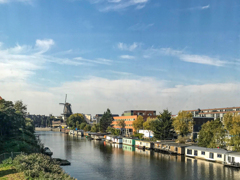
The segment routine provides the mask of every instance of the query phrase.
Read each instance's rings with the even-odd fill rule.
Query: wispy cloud
[[[134,56],[126,55],[121,55],[120,57],[123,59],[135,59],[135,57]]]
[[[35,74],[35,70],[44,69],[47,63],[54,63],[63,65],[80,66],[82,65],[89,66],[100,64],[106,65],[110,65],[112,62],[112,60],[101,58],[97,58],[93,60],[87,59],[81,57],[73,58],[61,58],[51,55],[47,54],[54,45],[56,43],[51,39],[37,39],[34,46],[22,45],[17,44],[13,47],[4,49],[4,44],[0,42],[0,65],[1,69],[0,74],[0,81],[6,80],[10,81],[21,81],[25,80],[32,75]]]
[[[149,1],[150,0],[88,0],[93,4],[98,5],[98,7],[101,12],[116,11],[124,10],[130,7],[135,7],[135,9],[140,9],[144,8]]]
[[[210,8],[210,5],[205,5],[207,6],[202,6],[192,7],[184,9],[179,10],[181,11],[188,11],[201,10],[205,10]]]
[[[117,46],[119,48],[117,49],[128,51],[132,51],[139,47],[140,47],[141,43],[134,42],[132,45],[124,44],[126,43],[119,42]]]
[[[179,58],[182,61],[194,63],[209,65],[216,66],[223,66],[227,64],[227,61],[224,61],[217,58],[214,58],[204,55],[189,54],[184,52],[185,51],[180,50],[176,50],[169,48],[162,48],[158,49],[150,48],[151,49],[147,50],[148,53],[144,56],[150,56],[154,54],[172,56]]]
[[[23,3],[30,4],[34,1],[32,0],[0,0],[0,4],[4,4],[14,2],[19,2]]]
[[[129,26],[129,30],[136,31],[144,31],[148,29],[153,26],[155,25],[152,23],[148,24],[138,23],[134,25],[130,27]]]
[[[80,57],[76,57],[78,58],[74,58],[74,60],[82,61],[83,62],[87,62],[99,64],[110,65],[112,64],[112,60],[110,60],[102,58],[98,58],[94,60],[87,59]]]

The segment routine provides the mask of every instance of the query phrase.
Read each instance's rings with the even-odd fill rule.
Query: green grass
[[[9,166],[1,167],[0,168],[0,180],[24,180],[26,179],[24,174],[23,172],[19,173],[10,165]]]

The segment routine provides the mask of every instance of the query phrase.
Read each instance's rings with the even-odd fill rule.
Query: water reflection
[[[77,179],[96,179],[100,180],[113,179],[117,180],[126,179],[131,179],[135,180],[142,179],[165,179],[169,180],[176,179],[181,179],[185,180],[192,179],[200,180],[205,179],[213,179],[217,180],[226,179],[239,179],[240,175],[240,171],[237,169],[222,166],[222,164],[214,163],[198,159],[194,159],[183,156],[172,155],[159,153],[152,151],[138,149],[132,146],[117,144],[111,144],[101,141],[89,140],[85,138],[81,137],[70,136],[56,132],[38,132],[43,143],[47,146],[54,152],[53,157],[57,157],[67,159],[72,163],[71,166],[66,166],[62,168],[67,172]]]

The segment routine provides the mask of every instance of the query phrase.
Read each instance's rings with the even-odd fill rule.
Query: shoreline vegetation
[[[27,113],[27,106],[21,101],[17,101],[14,103],[11,101],[7,101],[3,99],[0,99],[0,154],[6,153],[17,152],[21,152],[21,155],[18,155],[14,158],[11,157],[7,159],[0,159],[0,180],[20,179],[39,179],[74,180],[71,176],[64,172],[57,161],[46,155],[42,154],[44,151],[44,146],[40,139],[35,137],[35,128],[34,123],[32,119],[26,117]]]

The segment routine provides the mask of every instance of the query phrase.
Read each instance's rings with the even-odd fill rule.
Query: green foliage
[[[94,124],[91,128],[91,132],[98,132],[99,130],[99,126],[100,128],[99,124]],[[107,132],[108,132],[108,131],[107,130]]]
[[[0,168],[3,167],[5,167],[13,164],[13,161],[11,157],[7,159],[6,158],[3,162],[2,160],[2,164],[0,164]]]
[[[87,124],[84,128],[84,130],[85,132],[90,131],[91,131],[91,125]]]
[[[106,131],[107,132],[112,134],[113,135],[119,136],[121,134],[121,130],[119,129],[111,128],[113,127],[109,126]]]
[[[173,136],[172,125],[171,112],[170,112],[167,110],[163,110],[162,114],[160,111],[160,115],[159,115],[157,120],[151,122],[150,126],[152,131],[153,131],[154,135],[154,136],[156,139],[160,139],[162,140],[168,138],[172,138]]]
[[[81,122],[79,129],[83,130],[84,128],[87,124],[88,123],[84,122],[82,124]]]
[[[121,134],[121,130],[119,129],[115,129],[114,134],[114,135],[119,136]]]
[[[225,131],[222,123],[219,118],[213,121],[208,121],[208,122],[203,124],[201,129],[199,133],[198,142],[198,146],[206,147],[211,148],[224,147]]]
[[[183,136],[179,135],[177,140],[175,141],[178,143],[184,143],[189,139],[191,138],[188,136]]]
[[[227,143],[227,145],[233,146],[233,149],[236,151],[240,151],[240,115],[237,113],[227,113],[224,115],[224,119],[223,122],[226,130],[230,136],[230,139],[226,139]]]
[[[140,133],[134,133],[133,137],[137,137],[139,139],[143,139],[144,134]]]
[[[193,120],[192,115],[190,112],[182,111],[181,111],[177,114],[179,115],[175,118],[173,118],[173,122],[172,124],[176,133],[180,134],[182,136],[186,135],[191,132],[192,132],[193,124]]]
[[[6,101],[4,99],[0,100],[0,153],[9,151],[12,152],[21,151],[30,153],[33,152],[40,152],[42,147],[42,145],[40,141],[36,139],[35,135],[34,134],[34,125],[32,120],[28,118],[25,117],[26,113],[26,105],[23,105],[22,101],[17,101],[14,106],[14,104],[10,101]]]
[[[140,114],[137,118],[137,120],[136,118],[133,122],[133,128],[138,131],[139,129],[143,129],[143,125],[144,121],[142,116]]]
[[[85,122],[84,116],[82,114],[76,113],[77,114],[72,114],[67,120],[67,124],[69,127],[74,129],[77,128],[78,125],[84,122]]]
[[[100,120],[100,131],[102,132],[106,132],[107,128],[110,126],[111,126],[113,119],[110,109],[107,109],[106,113],[105,111],[101,119]]]
[[[124,120],[119,120],[117,124],[117,126],[120,126],[123,130],[125,128],[126,124]]]
[[[28,155],[20,155],[16,157],[13,161],[14,166],[18,172],[24,172],[25,176],[29,178],[40,179],[44,179],[69,180],[74,179],[69,176],[69,175],[65,173],[55,160],[52,159],[48,156],[41,154],[32,154]]]

